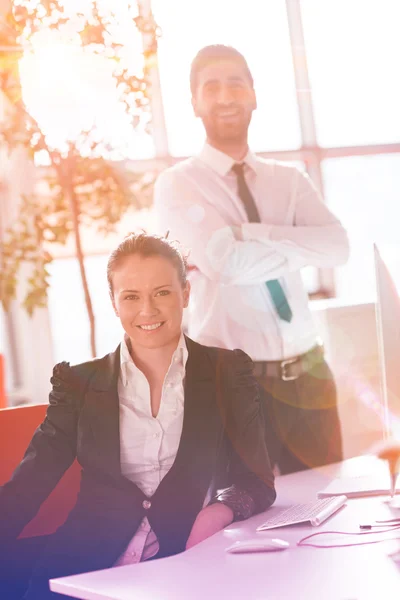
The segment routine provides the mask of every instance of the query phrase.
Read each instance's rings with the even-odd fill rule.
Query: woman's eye
[[[169,293],[169,290],[161,290],[156,294],[159,295],[164,296],[169,295],[170,291]]]
[[[136,295],[130,295],[126,297],[125,296],[125,300],[134,300],[138,298]]]

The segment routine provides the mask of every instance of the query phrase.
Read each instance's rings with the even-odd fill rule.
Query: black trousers
[[[331,370],[324,360],[307,373],[292,381],[284,381],[278,378],[257,378],[261,386],[262,404],[266,426],[266,441],[272,465],[277,465],[282,475],[343,460],[341,430],[337,407],[337,399],[336,388]]]
[[[37,585],[34,590],[30,585],[30,581],[36,564],[40,558],[45,545],[49,540],[51,536],[40,536],[21,539],[7,546],[7,552],[1,552],[0,561],[0,600],[7,600],[47,600],[54,599],[65,600],[72,597],[51,592],[47,582],[42,582],[39,590]]]

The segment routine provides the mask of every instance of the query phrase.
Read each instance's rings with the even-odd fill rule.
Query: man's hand
[[[206,507],[199,512],[194,523],[186,544],[186,550],[206,539],[221,530],[232,522],[234,517],[232,509],[220,502],[217,502]]]

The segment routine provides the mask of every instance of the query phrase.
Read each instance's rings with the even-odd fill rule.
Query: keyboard
[[[273,515],[257,528],[257,531],[262,531],[270,529],[303,523],[309,523],[313,526],[318,526],[343,506],[348,498],[344,495],[333,497],[320,499],[307,503],[293,505]]]

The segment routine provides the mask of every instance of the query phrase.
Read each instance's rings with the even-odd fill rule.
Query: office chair
[[[0,485],[6,483],[21,460],[30,441],[36,429],[44,419],[47,405],[29,405],[0,409]],[[76,460],[73,465],[68,469],[53,491],[42,505],[35,517],[27,525],[19,536],[20,538],[51,534],[64,522],[68,514],[75,504],[79,488],[80,476],[80,467]]]
[[[5,375],[4,358],[2,354],[0,352],[0,409],[6,407],[7,405],[6,395],[5,390]]]

